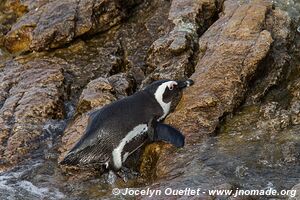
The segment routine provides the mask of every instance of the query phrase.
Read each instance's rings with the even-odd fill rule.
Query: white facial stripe
[[[170,110],[171,102],[166,103],[164,102],[163,101],[163,95],[165,91],[166,87],[168,87],[169,88],[175,86],[173,85],[177,85],[177,82],[173,81],[169,81],[167,82],[166,82],[159,86],[156,91],[154,95],[157,101],[160,105],[163,110],[163,114],[164,113],[158,120],[159,121],[163,119],[168,114]]]
[[[144,133],[148,130],[147,124],[141,124],[133,128],[133,130],[128,133],[125,138],[123,138],[118,146],[113,150],[112,154],[114,166],[119,169],[120,168],[122,167],[122,159],[121,157],[124,146],[134,138]],[[124,161],[127,159],[123,159]],[[127,157],[129,155],[128,153]],[[125,158],[125,155],[124,156]]]

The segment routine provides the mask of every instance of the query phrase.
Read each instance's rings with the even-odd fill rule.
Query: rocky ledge
[[[132,7],[133,7],[139,3],[139,1],[106,1],[98,0],[94,1],[82,0],[59,0],[55,1],[47,1],[34,3],[31,1],[20,2],[10,1],[7,2],[8,5],[16,5],[12,7],[15,10],[21,7],[28,9],[28,12],[23,15],[12,27],[5,37],[5,47],[11,52],[37,51],[41,51],[62,46],[69,43],[77,37],[87,34],[93,34],[99,32],[103,32],[120,23],[129,13]]]
[[[119,187],[139,187],[143,184],[155,189],[174,188],[233,189],[237,186],[243,188],[258,188],[271,187],[268,181],[275,187],[289,189],[298,188],[297,171],[299,167],[299,78],[299,35],[295,35],[291,18],[288,14],[267,0],[240,1],[236,0],[220,0],[126,1],[44,0],[40,1],[24,0],[6,0],[0,4],[0,47],[0,139],[0,170],[4,173],[31,160],[42,159],[57,170],[50,176],[57,186],[71,198],[86,198],[95,199],[111,195],[111,188],[92,171],[82,172],[76,171],[77,182],[65,174],[74,169],[62,168],[56,165],[80,137],[86,128],[89,114],[107,104],[131,94],[154,80],[163,79],[184,79],[189,77],[195,81],[194,85],[185,91],[178,105],[165,121],[183,132],[186,137],[186,147],[177,150],[170,145],[161,142],[148,145],[127,165],[132,168],[138,167],[142,178]],[[202,193],[200,198],[207,199],[215,198]],[[275,183],[270,173],[282,181]],[[31,174],[27,180],[38,181]],[[43,177],[37,169],[38,177]],[[46,179],[40,178],[44,185]],[[11,54],[6,51],[21,54]]]

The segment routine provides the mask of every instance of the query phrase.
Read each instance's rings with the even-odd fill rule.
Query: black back
[[[97,164],[106,162],[110,159],[112,150],[117,147],[122,139],[135,127],[140,124],[150,124],[152,120],[155,120],[161,116],[163,112],[160,106],[156,101],[153,94],[147,91],[140,91],[133,95],[114,102],[91,114],[86,132],[61,163],[61,164],[78,165],[85,165],[94,163]],[[124,147],[128,151],[135,150],[139,145],[143,143],[146,137],[142,136]]]

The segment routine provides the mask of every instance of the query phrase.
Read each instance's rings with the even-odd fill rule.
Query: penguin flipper
[[[183,147],[184,145],[185,138],[183,134],[179,131],[173,127],[169,125],[160,123],[157,123],[155,128],[154,129],[153,141],[164,141],[172,144],[177,147]]]

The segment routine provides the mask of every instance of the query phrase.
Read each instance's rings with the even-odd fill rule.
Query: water
[[[34,183],[34,179],[29,178],[27,174],[33,174],[33,172],[38,170],[42,168],[44,160],[34,160],[36,161],[29,162],[14,169],[10,171],[0,174],[0,200],[13,200],[20,199],[20,200],[45,199],[46,198],[50,200],[60,199],[64,199],[66,196],[55,187],[55,183],[51,182],[53,178],[49,177],[47,180],[45,176],[43,179]],[[43,176],[41,173],[38,177],[39,176]],[[35,179],[39,178],[37,177]]]

